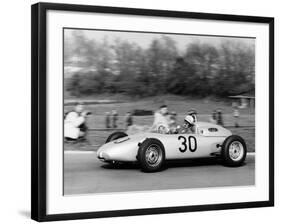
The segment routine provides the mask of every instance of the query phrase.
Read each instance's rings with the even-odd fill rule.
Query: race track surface
[[[187,160],[167,163],[161,172],[153,173],[142,173],[137,165],[125,165],[115,168],[98,160],[95,152],[72,152],[66,151],[64,155],[64,195],[116,192],[137,191],[178,189],[193,188],[220,187],[227,186],[242,186],[255,184],[255,154],[247,155],[246,163],[242,167],[232,168],[222,166],[217,160],[213,159]]]

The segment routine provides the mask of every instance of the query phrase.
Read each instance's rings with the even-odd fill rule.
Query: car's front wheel
[[[137,157],[141,167],[142,171],[147,172],[155,172],[160,170],[165,160],[165,150],[163,145],[158,139],[152,138],[148,138],[139,146],[138,155]]]
[[[222,158],[225,165],[234,167],[237,166],[241,166],[244,162],[246,157],[247,151],[246,143],[245,142],[242,137],[236,135],[232,135],[228,137],[227,137],[223,143],[222,148]]]

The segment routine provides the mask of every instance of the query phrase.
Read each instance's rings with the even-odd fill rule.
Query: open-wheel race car
[[[219,157],[226,166],[241,166],[245,160],[247,152],[246,144],[242,137],[236,135],[232,135],[231,131],[221,126],[215,124],[204,122],[196,122],[194,126],[194,133],[164,133],[147,132],[129,135],[123,132],[115,132],[108,137],[105,144],[100,147],[97,152],[97,156],[101,161],[113,164],[132,162],[136,162],[140,164],[142,171],[147,172],[155,172],[161,170],[166,160],[173,160],[195,158]]]

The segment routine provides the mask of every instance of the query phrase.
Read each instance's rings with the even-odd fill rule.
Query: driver
[[[181,133],[195,133],[195,120],[193,116],[191,115],[187,115],[184,120],[184,123],[180,131],[178,132]]]

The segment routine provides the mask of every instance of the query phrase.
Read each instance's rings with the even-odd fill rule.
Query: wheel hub
[[[235,141],[231,143],[229,151],[229,155],[231,159],[235,161],[239,161],[243,156],[244,152],[244,148],[242,144],[240,142],[236,141]]]
[[[151,145],[147,150],[145,155],[146,157],[146,161],[151,165],[155,166],[159,164],[161,160],[162,156],[161,150],[160,150],[158,146],[154,145]]]

